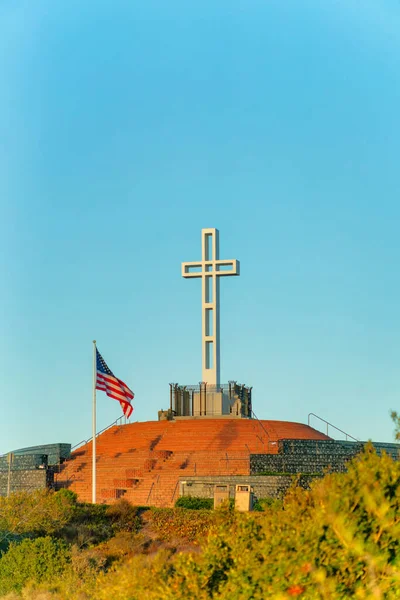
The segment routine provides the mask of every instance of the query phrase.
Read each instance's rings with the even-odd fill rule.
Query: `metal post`
[[[93,340],[93,393],[92,416],[92,503],[95,504],[96,502],[96,391],[97,369],[96,342],[96,340]]]

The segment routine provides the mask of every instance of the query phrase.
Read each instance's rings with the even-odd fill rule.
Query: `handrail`
[[[251,410],[252,415],[253,415],[258,422],[261,427],[267,436],[268,440],[270,440],[270,437],[268,431],[267,431],[262,423],[262,422],[257,416],[253,410]]]
[[[98,432],[96,433],[96,437],[100,435],[102,433],[115,425],[117,425],[119,421],[121,421],[124,417],[121,416],[112,423],[104,428]],[[88,441],[89,441],[93,438],[91,436]]]
[[[79,446],[83,444],[89,443],[87,442],[90,440],[83,440],[71,447],[71,451],[78,447]]]
[[[154,481],[153,481],[150,488],[148,496],[146,502],[147,505],[150,499],[151,495],[154,485]]]
[[[342,430],[314,413],[309,413],[308,416],[308,424],[310,427],[310,417],[313,416],[323,422],[326,423],[327,427],[327,436],[328,434],[329,426],[333,427],[335,429],[341,433],[346,436],[346,442],[348,438],[350,438],[356,442],[360,441],[358,439]]]
[[[247,461],[250,459],[247,457],[231,457],[230,460],[239,461]],[[218,460],[222,461],[226,461],[227,459],[222,457]],[[229,460],[229,457],[228,459]]]
[[[97,432],[96,433],[96,438],[105,431],[114,426],[115,425],[120,424],[122,423],[118,423],[125,417],[121,416],[113,422],[101,430]],[[93,436],[92,436],[86,440],[83,440],[71,448],[71,451],[75,449],[83,444],[86,444],[92,441]]]
[[[175,496],[178,486],[180,482],[180,480],[178,479],[175,486],[171,500],[171,504],[174,500]]]

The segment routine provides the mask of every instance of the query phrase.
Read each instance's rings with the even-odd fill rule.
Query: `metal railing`
[[[358,442],[359,440],[353,436],[349,434],[332,424],[327,421],[314,413],[309,413],[308,416],[308,424],[310,427],[310,417],[314,417],[318,419],[326,424],[326,435],[330,436],[329,435],[329,427],[331,427],[338,431],[342,434],[346,436],[346,441],[350,438],[355,441]]]
[[[150,499],[153,489],[154,485],[154,481],[153,481],[150,488],[147,498],[146,503],[147,504],[149,503]]]
[[[271,440],[268,431],[267,431],[262,422],[257,416],[253,410],[251,410],[251,413],[254,418],[261,428],[267,437],[268,451],[270,448],[270,444],[274,445],[277,443],[272,441]],[[264,445],[265,445],[263,440],[260,438],[259,438]]]
[[[213,385],[203,382],[193,385],[181,385],[177,383],[170,383],[170,406],[167,412],[172,416],[214,416],[213,412],[208,405],[207,399],[211,395],[216,393],[221,394],[229,399],[230,408],[229,406],[230,415],[236,413],[237,416],[249,417],[251,412],[251,402],[252,388],[231,380],[228,384]],[[219,409],[214,415],[220,417],[221,413]]]
[[[178,479],[173,492],[171,500],[171,504],[173,502],[179,485],[180,484],[180,480]]]
[[[56,465],[57,469],[54,471],[55,477],[55,485],[57,485],[59,477],[57,476],[62,474],[64,479],[68,480],[69,472],[68,474],[68,469],[70,465],[71,458],[69,458],[60,463]],[[123,415],[101,430],[96,433],[96,438],[102,433],[115,425],[121,425],[124,418],[126,424],[126,419]],[[82,440],[78,443],[71,447],[71,451],[76,449],[83,445],[88,443],[92,440],[92,436],[86,440]],[[65,465],[61,472],[61,464]]]
[[[105,427],[101,430],[97,432],[96,433],[96,438],[105,431],[116,425],[122,425],[122,420],[125,419],[125,425],[126,423],[126,419],[123,415],[113,422]],[[81,446],[81,445],[89,443],[92,439],[93,436],[92,436],[86,440],[83,440],[71,447],[71,451]]]

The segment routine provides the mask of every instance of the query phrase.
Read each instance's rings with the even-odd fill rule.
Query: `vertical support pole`
[[[169,386],[170,384],[170,412],[172,416],[172,385],[170,382]]]
[[[207,376],[207,352],[208,348],[207,341],[207,309],[209,305],[209,300],[211,300],[214,293],[212,286],[212,275],[207,275],[207,268],[205,264],[206,259],[210,260],[212,258],[208,256],[208,236],[209,234],[202,230],[202,269],[204,272],[202,278],[202,355],[202,381],[205,381]],[[200,416],[202,413],[202,405],[201,398],[202,400],[201,388],[200,389]]]
[[[203,381],[209,384],[217,387],[220,383],[219,328],[219,276],[217,276],[217,266],[216,262],[219,258],[219,231],[216,229],[203,229],[202,234],[202,345]],[[209,343],[213,349],[211,353],[209,349]]]
[[[203,413],[203,394],[204,382],[200,382],[199,385],[199,411],[201,417]]]
[[[211,386],[218,388],[220,384],[220,277],[226,275],[240,275],[240,265],[238,260],[221,261],[219,257],[219,231],[215,228],[204,228],[201,233],[202,253],[201,261],[182,263],[182,277],[187,278],[201,278],[202,282],[202,380]]]
[[[95,504],[96,502],[96,391],[97,369],[96,342],[96,340],[93,340],[93,392],[92,415],[92,503]]]
[[[217,388],[220,383],[220,278],[217,274],[216,269],[219,267],[215,264],[213,275],[215,295],[214,301],[213,320],[213,325],[214,329],[213,332],[214,338],[213,351],[214,355],[213,358],[213,364],[215,372],[215,380],[214,384]],[[215,261],[219,260],[219,233],[218,229],[215,229],[213,240],[213,257]]]
[[[202,382],[200,382],[199,387],[199,414],[201,417],[202,413]]]

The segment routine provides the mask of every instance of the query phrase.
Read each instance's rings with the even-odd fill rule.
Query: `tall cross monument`
[[[220,305],[219,280],[221,276],[240,276],[240,263],[237,259],[219,260],[219,231],[214,228],[202,229],[202,260],[197,262],[182,262],[182,277],[187,278],[202,278],[202,381],[211,386],[218,386],[220,382]]]

